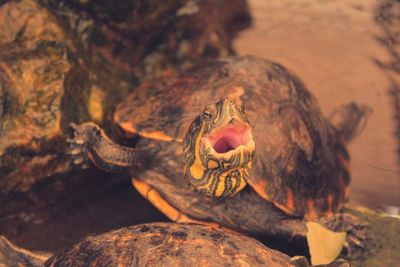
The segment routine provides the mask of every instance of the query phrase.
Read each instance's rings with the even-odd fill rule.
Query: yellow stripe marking
[[[211,160],[208,160],[207,164],[207,168],[209,169],[213,169],[218,167],[218,162],[215,161],[215,160],[209,159]]]
[[[206,178],[208,178],[207,183],[208,184],[203,185],[198,187],[198,189],[206,189],[209,194],[211,194],[211,186],[213,182],[216,178],[212,176],[215,175],[215,172],[213,172]]]
[[[244,161],[244,150],[242,149],[240,149],[240,155],[239,166],[242,166]]]
[[[165,215],[170,219],[175,222],[184,223],[194,223],[209,226],[215,228],[222,229],[228,232],[236,234],[240,234],[240,233],[230,228],[221,225],[215,222],[210,222],[197,220],[190,217],[182,213],[174,207],[167,202],[158,192],[158,191],[146,183],[134,178],[131,179],[133,185],[140,194],[147,199],[158,209]]]
[[[190,167],[190,171],[189,169],[191,176],[195,179],[201,179],[203,176],[205,168],[204,167],[200,159],[200,142],[205,128],[205,124],[202,124],[201,128],[198,134],[195,142],[195,146],[194,151],[195,149],[194,161],[192,165]]]
[[[218,197],[222,196],[223,192],[225,188],[225,180],[228,173],[229,172],[225,172],[220,175],[218,185],[217,183],[217,188],[215,192],[215,196]]]

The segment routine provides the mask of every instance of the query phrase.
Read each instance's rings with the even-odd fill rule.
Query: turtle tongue
[[[225,153],[231,150],[235,150],[238,146],[242,144],[242,138],[241,134],[237,132],[234,128],[228,128],[228,129],[224,131],[218,136],[213,145],[213,147],[217,153]]]
[[[237,148],[241,145],[246,146],[250,135],[249,136],[250,131],[249,131],[248,127],[242,126],[237,127],[229,125],[228,127],[225,127],[217,132],[208,137],[210,141],[212,146],[217,153],[224,153],[228,152]]]

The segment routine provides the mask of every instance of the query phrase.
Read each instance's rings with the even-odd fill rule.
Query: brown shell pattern
[[[273,203],[288,214],[303,216],[310,219],[330,215],[339,210],[348,197],[348,186],[350,181],[349,164],[349,157],[341,137],[338,133],[322,114],[314,98],[300,80],[281,65],[254,57],[234,57],[224,60],[211,62],[186,72],[175,78],[162,80],[144,85],[128,97],[119,105],[115,114],[115,122],[129,134],[138,133],[142,136],[164,141],[181,141],[189,125],[205,106],[222,98],[236,96],[241,98],[253,129],[253,134],[256,145],[256,152],[251,176],[248,181],[260,196]]]
[[[163,266],[213,266],[217,267],[221,266],[293,266],[290,262],[290,257],[280,252],[268,248],[254,239],[241,235],[230,234],[218,229],[192,224],[155,223],[124,228],[103,234],[88,237],[71,248],[52,257],[46,262],[45,266]]]

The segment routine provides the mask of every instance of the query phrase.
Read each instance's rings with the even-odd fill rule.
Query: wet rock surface
[[[66,170],[66,163],[63,159],[57,164],[52,164],[62,151],[60,144],[62,109],[61,103],[65,88],[64,81],[68,80],[71,69],[77,67],[73,61],[67,59],[67,55],[70,45],[63,31],[58,27],[54,17],[44,9],[31,1],[18,2],[10,2],[3,5],[0,10],[0,47],[0,80],[2,109],[0,134],[0,166],[1,174],[0,187],[6,191],[18,191],[25,192],[37,181]]]
[[[400,219],[390,217],[385,214],[359,207],[351,207],[351,212],[361,219],[368,223],[370,228],[368,240],[365,244],[362,255],[352,261],[352,266],[367,266],[371,267],[388,266],[397,266],[400,260],[400,255],[397,253],[400,248],[399,238],[400,228]]]

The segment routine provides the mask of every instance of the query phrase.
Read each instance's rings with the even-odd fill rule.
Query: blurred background
[[[34,250],[53,251],[66,247],[87,235],[138,223],[168,220],[132,189],[128,174],[110,175],[94,168],[82,172],[72,168],[64,152],[66,147],[65,138],[70,135],[69,122],[97,121],[117,140],[118,135],[111,121],[115,105],[142,82],[185,69],[205,60],[237,54],[251,54],[281,63],[299,76],[318,100],[324,114],[329,115],[337,106],[354,101],[370,106],[374,111],[363,132],[349,147],[352,160],[352,182],[350,198],[351,203],[387,211],[396,217],[400,203],[400,2],[395,0],[357,0],[340,1],[318,0],[172,0],[159,1],[139,0],[132,1],[118,0],[111,1],[73,0],[68,1],[36,0],[0,1],[0,233],[25,248]]]
[[[239,54],[251,54],[279,62],[293,71],[301,78],[316,97],[324,114],[329,115],[337,106],[354,101],[369,105],[374,111],[363,133],[351,143],[349,147],[352,163],[352,173],[351,202],[374,208],[381,208],[385,209],[389,206],[400,206],[400,83],[400,5],[395,6],[395,1],[357,0],[342,1],[312,0],[289,1],[285,0],[248,0],[253,20],[252,27],[240,33],[234,41],[234,47]]]

